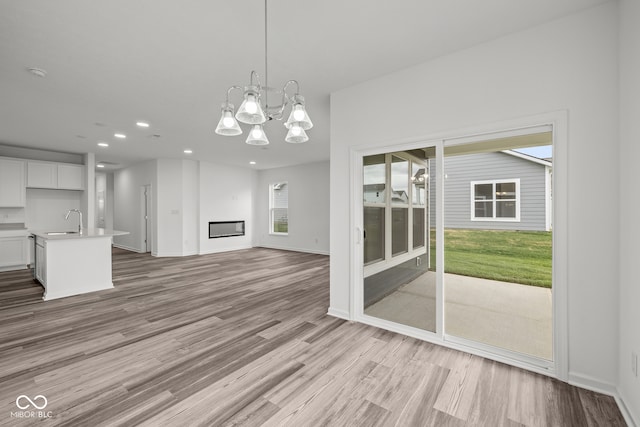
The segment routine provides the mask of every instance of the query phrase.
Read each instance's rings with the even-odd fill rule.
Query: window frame
[[[363,207],[378,207],[385,208],[385,219],[384,258],[371,261],[363,265],[364,269],[364,278],[409,260],[428,253],[428,231],[425,237],[425,245],[413,247],[413,207],[425,209],[424,229],[429,231],[429,198],[428,181],[424,205],[413,205],[413,184],[411,180],[413,164],[417,164],[424,168],[428,180],[429,166],[428,159],[421,159],[406,152],[385,153],[385,202],[365,202],[363,197]],[[392,202],[392,196],[393,190],[391,180],[391,165],[393,156],[409,162],[408,163],[407,186],[408,184],[407,203]],[[407,229],[408,251],[392,254],[392,208],[408,208]]]
[[[509,179],[477,180],[479,181],[470,181],[470,220],[480,222],[521,222],[521,205],[520,182],[520,178],[511,178]],[[476,217],[476,212],[475,205],[477,201],[475,195],[475,185],[492,184],[492,193],[493,198],[491,199],[492,211],[492,217]],[[515,201],[515,217],[497,217],[497,210],[496,208],[497,202],[502,200],[503,201]],[[515,199],[496,199],[496,184],[510,184],[515,183]]]
[[[289,185],[288,181],[282,181],[278,182],[272,183],[269,186],[269,234],[279,236],[289,236],[289,208],[288,210],[289,202]],[[286,184],[287,188],[287,204],[286,208],[280,207],[275,207],[274,196],[275,196],[276,186],[281,186]],[[287,227],[287,231],[285,232],[275,231],[275,209],[279,210],[286,209]]]

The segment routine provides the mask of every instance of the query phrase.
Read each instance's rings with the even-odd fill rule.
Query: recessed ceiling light
[[[108,147],[109,145],[108,143],[104,142],[99,142],[97,145],[101,147]]]
[[[115,132],[114,137],[121,139],[127,138],[126,137],[126,135],[121,133],[116,133]]]
[[[102,164],[97,164],[97,167],[99,168],[103,168],[106,166]]]
[[[184,152],[186,154],[191,154],[194,152],[190,149],[185,149]]]
[[[254,165],[257,163],[254,161],[250,161],[249,163],[250,165]]]
[[[136,122],[136,124],[138,127],[147,128],[151,125],[148,124],[150,123],[140,121]]]
[[[35,67],[30,67],[32,68],[28,68],[27,70],[34,75],[40,77],[46,77],[47,71],[43,69]]]

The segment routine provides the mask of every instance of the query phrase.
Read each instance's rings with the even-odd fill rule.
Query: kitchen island
[[[45,290],[43,300],[49,300],[113,288],[112,277],[112,262],[111,253],[113,236],[129,234],[128,232],[107,229],[95,228],[84,230],[80,232],[31,231],[35,241],[35,277],[43,286]]]

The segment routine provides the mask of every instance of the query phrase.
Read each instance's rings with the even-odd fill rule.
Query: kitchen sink
[[[46,234],[51,236],[60,235],[78,234],[78,232],[76,231],[56,231],[52,232],[47,232]]]

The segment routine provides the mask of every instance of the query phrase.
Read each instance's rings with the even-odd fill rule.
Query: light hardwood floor
[[[182,426],[202,425],[337,426],[608,426],[625,425],[613,398],[580,389],[544,376],[365,325],[348,322],[325,315],[329,301],[328,257],[259,248],[229,253],[179,258],[157,258],[114,249],[113,272],[115,289],[43,303],[41,286],[34,284],[27,271],[0,273],[0,425],[55,425],[86,426],[111,425]],[[17,419],[16,397],[45,395],[50,418]]]

